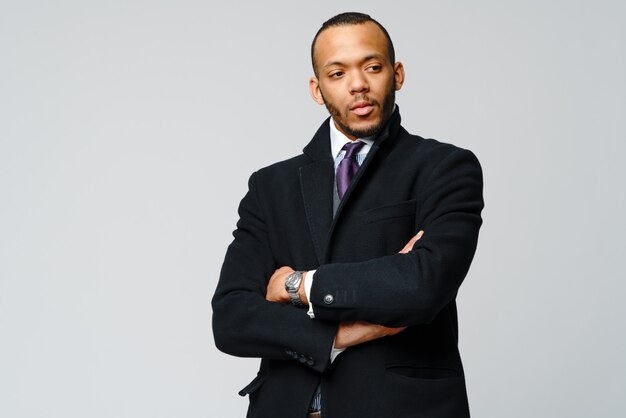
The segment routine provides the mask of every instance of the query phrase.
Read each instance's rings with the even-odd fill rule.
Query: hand
[[[291,267],[287,266],[282,266],[274,271],[268,283],[267,287],[266,300],[273,302],[286,303],[290,302],[290,298],[285,288],[285,281],[288,276],[295,271]]]
[[[407,328],[405,327],[391,328],[373,324],[363,321],[357,321],[353,322],[340,322],[336,335],[335,342],[335,348],[341,349],[360,344],[380,338],[395,335]]]
[[[273,302],[284,303],[291,303],[291,299],[285,287],[285,281],[290,274],[295,271],[289,266],[282,266],[274,271],[268,283],[267,287],[266,300]],[[303,272],[298,291],[302,302],[304,305],[308,305],[308,301],[304,289],[304,282],[307,272]]]
[[[412,250],[413,247],[416,242],[424,235],[424,231],[420,230],[414,237],[412,237],[399,253],[404,254],[405,254]]]

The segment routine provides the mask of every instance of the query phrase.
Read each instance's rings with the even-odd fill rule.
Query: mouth
[[[374,104],[366,101],[358,101],[350,107],[350,111],[355,114],[359,116],[366,116],[370,114],[373,110],[374,108]]]

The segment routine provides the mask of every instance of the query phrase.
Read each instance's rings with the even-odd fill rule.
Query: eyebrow
[[[385,58],[383,54],[375,53],[366,56],[360,61],[362,62],[366,62],[375,59],[379,59],[384,60]],[[340,61],[332,61],[332,62],[325,64],[322,68],[322,69],[326,69],[327,68],[335,65],[342,66],[344,65],[344,63]]]

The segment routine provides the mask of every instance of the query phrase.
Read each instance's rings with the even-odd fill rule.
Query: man
[[[310,81],[311,95],[316,102],[326,106],[330,114],[301,155],[259,170],[249,179],[249,190],[239,206],[240,219],[225,258],[213,302],[213,328],[217,348],[231,355],[262,358],[258,376],[239,393],[250,397],[249,417],[297,418],[401,417],[460,418],[469,416],[463,370],[457,347],[456,294],[474,256],[483,205],[481,168],[471,151],[412,135],[401,127],[399,110],[395,103],[395,91],[401,88],[405,77],[403,65],[395,60],[393,45],[387,31],[369,16],[357,13],[344,13],[325,22],[312,43],[313,76]]]

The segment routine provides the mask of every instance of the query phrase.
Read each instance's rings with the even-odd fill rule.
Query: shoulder
[[[311,159],[303,154],[301,154],[281,161],[279,161],[264,167],[259,168],[255,173],[259,178],[263,178],[265,180],[274,180],[283,179],[286,177],[290,177],[290,175],[298,172],[299,168],[310,163]]]
[[[444,163],[460,159],[470,161],[479,166],[478,159],[472,151],[460,147],[451,143],[431,138],[426,138],[410,133],[401,127],[397,135],[388,142],[392,152],[419,163],[424,166],[434,168]]]
[[[251,174],[249,181],[249,187],[253,187],[263,194],[268,194],[273,196],[280,191],[286,193],[290,191],[294,192],[300,188],[300,168],[310,164],[314,161],[303,153],[296,156],[259,168]]]
[[[413,151],[431,156],[435,156],[439,155],[443,156],[457,152],[465,153],[463,152],[472,153],[471,151],[449,142],[432,138],[425,138],[421,136],[410,133],[403,128],[401,128],[397,136],[397,144],[402,147],[408,147]]]

